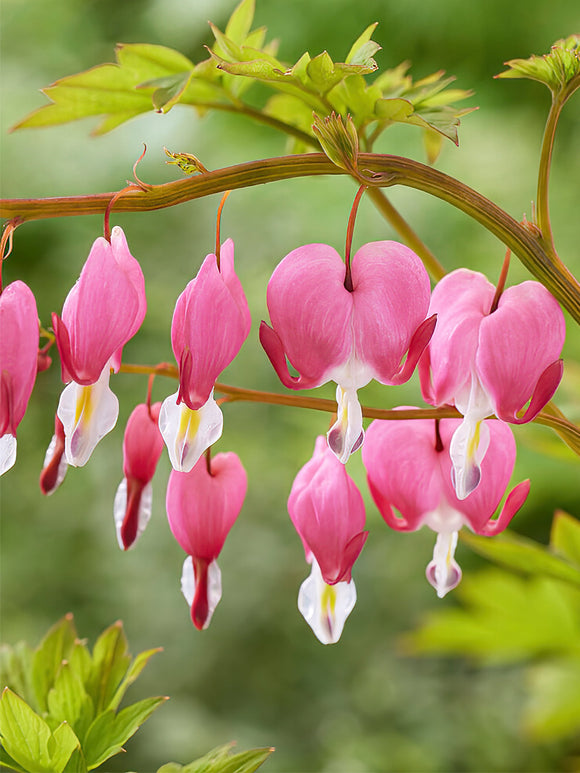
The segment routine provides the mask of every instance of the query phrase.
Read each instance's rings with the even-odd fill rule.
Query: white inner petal
[[[14,465],[16,459],[17,443],[16,438],[11,434],[7,433],[0,438],[0,476],[8,470]]]
[[[464,416],[464,420],[454,433],[450,445],[450,456],[453,464],[452,475],[452,480],[458,499],[464,499],[472,493],[479,484],[481,477],[481,464],[489,446],[490,438],[489,428],[484,421],[485,417],[493,413],[493,408],[489,397],[481,385],[476,375],[472,373],[471,384],[460,395],[456,396],[456,407]]]
[[[203,627],[205,630],[209,625],[214,612],[222,596],[222,586],[221,571],[215,559],[208,565],[208,587],[207,591],[208,599],[208,615]],[[181,581],[181,590],[190,608],[193,603],[196,589],[196,583],[192,557],[188,556],[185,560],[183,565]]]
[[[340,638],[346,620],[356,603],[356,590],[354,581],[337,583],[331,586],[324,582],[318,563],[313,558],[311,574],[301,585],[298,597],[298,609],[319,640],[324,644],[336,643]]]
[[[172,466],[175,470],[183,472],[190,472],[205,451],[220,438],[223,430],[223,415],[213,396],[213,389],[207,401],[198,411],[192,411],[183,403],[177,404],[178,391],[166,398],[162,405],[159,416],[159,428],[167,447]]]
[[[99,441],[114,428],[118,417],[119,409],[118,399],[109,387],[110,365],[108,362],[96,383],[89,386],[82,386],[74,382],[67,385],[61,394],[57,414],[64,427],[65,437],[65,454],[67,463],[75,467],[85,465]]]
[[[353,389],[347,390],[337,385],[336,395],[337,405],[337,420],[327,433],[327,439],[329,447],[341,463],[345,464],[351,454],[362,446],[364,435],[361,406],[358,400],[357,392]]]
[[[127,506],[127,481],[124,477],[119,485],[114,499],[113,512],[117,538],[120,549],[125,550],[121,534],[121,528],[125,517]],[[138,524],[135,539],[129,549],[133,547],[144,531],[151,517],[152,509],[152,484],[150,482],[146,484],[141,493],[138,515]]]
[[[458,539],[458,531],[447,531],[438,534],[433,554],[433,559],[426,568],[426,575],[429,582],[436,591],[439,598],[443,598],[447,593],[458,585],[461,579],[462,574],[459,566],[454,559],[454,555]]]

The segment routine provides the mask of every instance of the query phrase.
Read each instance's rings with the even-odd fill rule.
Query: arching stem
[[[353,203],[350,214],[347,228],[345,252],[345,262],[346,268],[344,284],[345,288],[351,293],[353,289],[351,271],[351,249],[355,222],[359,204],[362,196],[366,189],[366,185],[361,185],[358,190]]]

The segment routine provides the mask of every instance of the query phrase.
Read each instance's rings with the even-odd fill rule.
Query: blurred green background
[[[327,431],[328,416],[289,408],[238,404],[225,407],[225,430],[216,450],[234,450],[243,458],[250,482],[246,503],[220,557],[225,593],[207,632],[194,630],[178,586],[184,555],[167,528],[163,497],[170,464],[164,455],[154,481],[154,517],[136,549],[124,555],[117,549],[111,504],[122,473],[122,432],[133,405],[146,398],[145,377],[122,375],[111,380],[122,406],[118,427],[99,445],[86,469],[70,470],[62,489],[46,500],[36,486],[61,389],[58,362],[40,377],[18,436],[18,464],[2,478],[2,640],[36,643],[55,619],[72,610],[80,633],[93,641],[102,628],[121,617],[133,651],[163,645],[132,695],[167,694],[172,698],[128,744],[128,754],[110,761],[108,770],[151,771],[170,759],[186,762],[225,741],[235,740],[240,748],[273,744],[278,749],[266,769],[283,772],[374,773],[385,771],[522,771],[571,770],[570,755],[580,753],[577,738],[539,743],[521,728],[527,681],[520,665],[481,668],[466,659],[407,658],[399,639],[437,608],[458,604],[452,595],[439,602],[423,575],[435,541],[433,533],[394,534],[384,525],[366,490],[360,454],[348,464],[365,497],[371,535],[354,571],[359,599],[338,645],[322,647],[295,608],[299,585],[308,573],[300,543],[286,513],[286,500],[296,471],[310,457],[316,435]],[[54,196],[116,190],[124,186],[144,141],[149,149],[138,175],[152,184],[177,178],[178,171],[165,165],[164,148],[195,153],[209,169],[284,153],[285,138],[239,117],[212,114],[201,120],[187,107],[141,117],[98,139],[90,139],[91,120],[46,130],[7,133],[10,126],[46,101],[38,90],[58,78],[113,59],[115,42],[152,42],[179,49],[196,62],[206,57],[202,45],[212,43],[207,18],[223,29],[234,4],[231,0],[2,0],[2,54],[1,177],[3,197]],[[341,62],[358,34],[372,21],[380,22],[374,38],[384,47],[375,58],[382,69],[410,58],[415,79],[442,68],[477,94],[467,103],[481,107],[462,122],[459,150],[447,142],[437,166],[479,190],[519,218],[530,213],[549,91],[532,82],[492,80],[506,59],[546,52],[554,40],[578,31],[579,13],[575,2],[424,0],[333,0],[258,0],[255,23],[281,39],[280,57],[292,64],[307,49],[313,56],[324,49]],[[221,380],[253,388],[282,390],[257,341],[258,322],[266,317],[265,290],[270,271],[287,252],[305,242],[327,242],[342,251],[354,185],[349,179],[321,179],[284,182],[234,193],[223,211],[222,234],[235,239],[237,268],[254,317],[252,334]],[[153,363],[172,359],[169,332],[175,299],[213,245],[217,196],[163,211],[112,216],[124,228],[133,254],[141,261],[147,282],[148,312],[143,328],[125,349],[125,362]],[[103,224],[99,216],[33,222],[18,229],[4,272],[6,283],[20,277],[33,288],[44,325],[60,308]],[[513,483],[530,476],[533,493],[513,525],[517,531],[545,541],[556,507],[579,516],[578,463],[545,427],[515,428],[519,451]],[[448,270],[464,265],[498,276],[503,246],[466,216],[419,192],[401,189],[388,194]],[[553,227],[561,257],[579,274],[578,183],[580,176],[580,98],[566,106],[558,133],[551,186]],[[580,340],[568,316],[566,375],[556,403],[577,420]],[[376,150],[424,159],[419,130],[401,125],[387,131]],[[370,405],[422,404],[415,376],[408,386],[392,389],[370,384],[360,395]],[[368,201],[362,201],[353,245],[395,236]],[[461,545],[457,555],[465,573],[474,572],[484,563]],[[153,397],[160,400],[174,390],[174,383],[158,378]],[[509,282],[527,279],[527,272],[514,259]],[[318,392],[331,398],[330,384]]]

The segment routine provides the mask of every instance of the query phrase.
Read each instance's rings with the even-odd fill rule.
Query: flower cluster
[[[327,434],[316,439],[313,456],[297,474],[288,499],[288,513],[301,540],[312,571],[299,590],[298,607],[320,642],[337,642],[357,599],[352,570],[367,538],[364,498],[347,471],[348,458],[360,448],[371,496],[389,528],[411,532],[425,524],[439,535],[425,574],[440,598],[457,585],[462,575],[454,556],[459,531],[463,526],[488,537],[505,529],[528,495],[530,481],[519,482],[507,496],[499,516],[495,514],[510,484],[517,448],[509,425],[531,421],[555,392],[562,374],[561,352],[565,333],[562,310],[542,284],[529,281],[500,292],[481,274],[464,268],[446,275],[433,290],[421,260],[408,248],[391,240],[367,243],[345,262],[329,244],[308,244],[290,252],[273,271],[266,292],[271,325],[261,322],[260,341],[283,385],[293,390],[310,389],[331,381],[336,384],[336,415]],[[181,587],[197,629],[207,628],[222,592],[218,555],[244,503],[248,476],[235,453],[210,454],[210,449],[223,433],[223,414],[213,394],[217,378],[236,356],[251,330],[250,310],[234,267],[234,245],[230,238],[206,258],[177,300],[170,336],[180,378],[177,391],[162,402],[138,404],[127,422],[123,445],[123,479],[114,498],[114,520],[119,547],[132,549],[151,518],[152,479],[165,446],[173,469],[167,486],[166,507],[171,531],[186,554]],[[123,348],[141,326],[146,312],[144,276],[119,227],[95,241],[78,280],[66,298],[61,315],[52,316],[64,384],[40,481],[42,491],[49,495],[62,483],[68,466],[85,466],[99,440],[115,426],[120,406],[109,386],[111,372],[119,372]],[[39,327],[34,296],[25,284],[17,280],[0,293],[0,468],[3,473],[15,462],[17,428],[24,415],[37,373],[47,362],[38,352]],[[374,379],[386,386],[407,382],[418,365],[423,398],[434,407],[454,406],[464,418],[375,420],[365,432],[357,391]]]

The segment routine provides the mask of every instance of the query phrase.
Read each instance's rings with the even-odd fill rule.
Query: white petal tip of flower
[[[207,567],[200,566],[199,576],[196,577],[192,556],[188,556],[184,561],[181,580],[181,590],[191,610],[193,622],[201,631],[208,628],[215,610],[222,596],[222,585],[221,572],[216,560],[212,561]],[[199,611],[204,619],[199,619]]]
[[[341,463],[345,464],[350,456],[362,446],[364,439],[364,433],[362,425],[362,412],[356,390],[351,389],[345,390],[338,386],[336,391],[337,409],[337,419],[327,434],[327,441],[330,449]]]
[[[87,386],[82,386],[73,382],[66,386],[61,395],[57,412],[59,418],[63,425],[65,434],[65,455],[67,463],[72,466],[79,467],[86,464],[99,441],[116,426],[119,410],[118,400],[109,387],[110,367],[107,363],[97,383]]]
[[[317,562],[313,560],[311,574],[301,585],[298,597],[298,609],[321,643],[326,644],[332,644],[339,641],[346,620],[356,603],[356,589],[353,580],[329,585],[324,582]]]
[[[468,497],[477,487],[481,480],[481,464],[489,446],[490,438],[490,431],[485,421],[466,416],[454,433],[450,445],[450,455],[453,465],[451,475],[457,498],[462,500]]]
[[[204,452],[220,438],[223,430],[223,415],[213,396],[213,391],[208,400],[200,409],[195,411],[190,409],[183,403],[177,404],[177,392],[164,400],[159,415],[159,428],[167,447],[172,467],[178,472],[190,472]]]
[[[428,565],[426,569],[426,576],[428,581],[436,591],[439,598],[443,598],[447,593],[455,588],[461,580],[462,576],[461,570],[454,558],[454,552],[457,544],[458,532],[452,532],[438,534],[432,560]]]
[[[0,438],[0,475],[4,474],[7,471],[14,465],[16,460],[17,442],[15,437],[11,434],[7,433]]]
[[[136,495],[128,501],[127,492],[127,479],[123,478],[117,490],[114,501],[113,512],[117,539],[120,549],[124,551],[133,548],[144,531],[151,517],[152,507],[152,486],[149,481]]]

